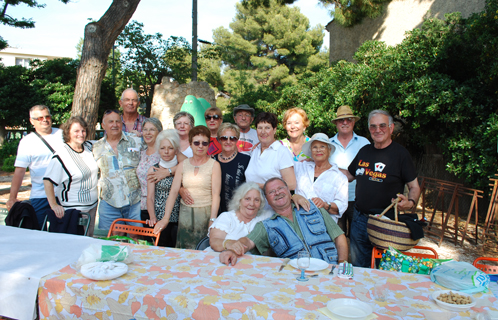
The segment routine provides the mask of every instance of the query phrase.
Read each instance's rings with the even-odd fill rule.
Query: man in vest
[[[319,209],[310,201],[311,208],[308,212],[302,208],[298,209],[293,206],[290,192],[286,184],[281,178],[276,177],[268,180],[265,184],[263,189],[269,204],[275,212],[271,218],[257,223],[254,229],[249,235],[227,245],[227,249],[220,254],[220,262],[229,265],[235,265],[237,258],[255,247],[261,254],[270,249],[280,258],[296,258],[299,251],[307,250],[313,258],[320,259],[332,264],[340,263],[346,261],[348,256],[348,247],[346,238],[343,232],[324,209]]]

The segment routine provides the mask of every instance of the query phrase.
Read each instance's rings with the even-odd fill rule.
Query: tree
[[[384,3],[391,1],[392,0],[357,0],[353,1],[349,0],[317,0],[326,6],[333,6],[334,9],[330,13],[338,23],[344,26],[352,26],[361,22],[366,17],[374,18],[379,16],[382,12]],[[270,7],[272,0],[242,0],[242,5],[246,8],[250,7],[255,8],[263,6]],[[293,4],[297,0],[277,0],[277,3],[282,5],[289,4]]]
[[[230,92],[232,96],[243,96],[252,92],[259,86],[265,86],[277,92],[286,86],[295,84],[297,80],[305,76],[309,73],[329,64],[327,55],[319,52],[323,41],[323,28],[321,24],[311,29],[307,17],[300,13],[299,8],[280,5],[276,0],[271,0],[269,7],[245,7],[239,2],[236,6],[236,17],[230,25],[231,31],[223,27],[217,28],[214,32],[213,37],[217,48],[221,53],[222,60],[229,67],[224,70],[223,79],[226,91]]]
[[[0,13],[0,23],[10,26],[23,29],[28,28],[35,28],[35,22],[31,18],[29,19],[24,18],[18,19],[11,16],[7,14],[7,10],[9,6],[15,6],[20,4],[24,4],[31,8],[44,8],[46,4],[38,4],[36,0],[1,0],[0,3],[4,2],[2,10]],[[0,35],[0,50],[4,49],[9,45]],[[59,0],[66,4],[70,0]]]
[[[115,41],[130,19],[139,4],[140,0],[130,0],[124,1],[114,0],[106,12],[98,21],[87,24],[85,28],[85,33],[81,61],[78,69],[76,85],[73,103],[72,115],[78,115],[84,117],[89,126],[89,130],[88,135],[93,137],[95,125],[97,121],[98,109],[101,91],[101,86],[107,67],[107,59]]]

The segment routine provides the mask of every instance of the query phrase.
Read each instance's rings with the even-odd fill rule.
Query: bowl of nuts
[[[441,307],[448,310],[453,311],[463,311],[467,310],[476,305],[476,300],[472,295],[460,292],[457,292],[449,290],[441,290],[439,291],[433,292],[432,296],[436,303]]]

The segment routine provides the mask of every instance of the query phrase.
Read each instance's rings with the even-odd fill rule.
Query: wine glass
[[[301,276],[296,278],[299,281],[308,281],[309,279],[304,276],[304,272],[310,265],[310,255],[308,251],[303,250],[303,251],[298,252],[297,263],[298,267],[301,269]]]

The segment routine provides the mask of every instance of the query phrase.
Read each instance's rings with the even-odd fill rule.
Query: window
[[[32,59],[24,58],[16,58],[15,60],[15,64],[18,65],[22,66],[26,68],[29,68],[29,65]]]

